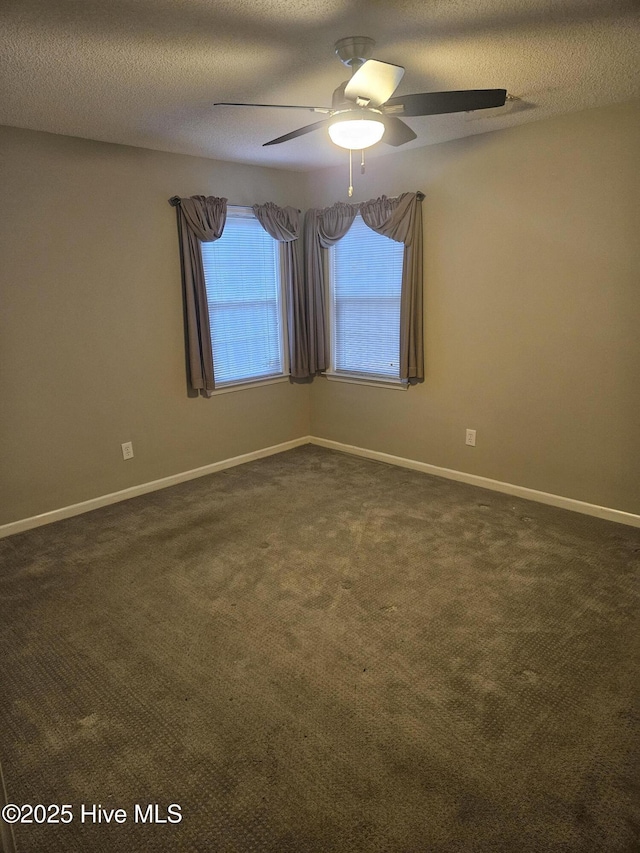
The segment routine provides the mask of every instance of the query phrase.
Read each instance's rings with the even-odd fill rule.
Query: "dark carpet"
[[[35,810],[31,822],[13,826],[19,853],[138,851],[321,853],[585,852],[628,853],[640,850],[640,584],[640,530],[311,446],[306,446],[0,541],[0,753],[9,803],[68,805],[69,823],[37,822],[46,812]]]

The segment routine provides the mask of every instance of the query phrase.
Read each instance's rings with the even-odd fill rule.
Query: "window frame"
[[[276,243],[277,261],[277,276],[278,310],[277,316],[280,327],[280,352],[282,371],[278,373],[265,376],[256,376],[219,382],[215,380],[216,388],[209,394],[213,396],[271,384],[275,384],[289,381],[290,375],[286,283],[284,273],[283,243],[275,240],[263,228],[251,206],[241,205],[227,205],[227,222],[229,218],[244,219],[251,219],[255,221],[267,237]],[[210,320],[212,354],[214,349],[211,317]],[[225,221],[225,229],[219,239],[224,239],[226,227]],[[215,376],[215,356],[214,358],[214,378]],[[206,274],[205,275],[205,287],[207,287]],[[208,307],[211,304],[207,298]]]
[[[406,391],[409,386],[408,380],[377,374],[372,372],[346,371],[336,368],[335,359],[335,326],[336,322],[334,300],[334,263],[336,245],[324,250],[323,259],[325,286],[325,303],[327,307],[327,331],[329,355],[329,368],[321,374],[328,380],[388,389]],[[380,235],[394,243],[390,238]],[[359,212],[356,216],[362,216]]]

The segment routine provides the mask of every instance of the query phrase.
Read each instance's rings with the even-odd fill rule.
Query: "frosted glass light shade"
[[[344,148],[358,150],[368,148],[381,140],[385,130],[385,126],[381,121],[368,117],[352,117],[348,113],[335,117],[328,129],[331,140],[337,145]]]

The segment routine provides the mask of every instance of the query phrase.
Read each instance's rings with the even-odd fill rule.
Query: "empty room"
[[[0,172],[4,203],[0,232],[0,844],[1,853],[164,853],[636,853],[640,848],[640,135],[640,9],[634,0],[502,0],[421,2],[156,0],[4,0],[0,7]]]

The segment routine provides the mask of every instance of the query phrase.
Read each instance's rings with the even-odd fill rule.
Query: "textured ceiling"
[[[329,106],[333,89],[350,74],[332,52],[337,38],[362,34],[376,39],[375,58],[405,66],[407,72],[396,94],[471,88],[505,88],[519,99],[495,110],[407,119],[419,139],[397,150],[379,143],[370,153],[388,153],[505,127],[558,114],[640,97],[640,6],[638,0],[438,0],[361,1],[351,0],[220,0],[0,0],[0,124],[212,158],[304,170],[343,162],[344,156],[322,130],[281,145],[263,148],[261,143],[321,118],[305,111],[244,109],[212,106],[218,100]]]

